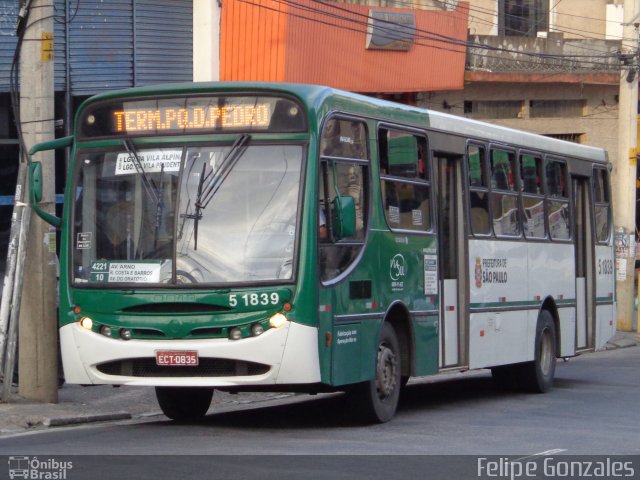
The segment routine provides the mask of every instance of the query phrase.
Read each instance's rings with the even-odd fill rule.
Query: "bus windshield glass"
[[[230,284],[293,279],[294,248],[298,227],[298,198],[303,150],[301,145],[251,144],[249,135],[240,135],[233,145],[185,146],[135,149],[131,142],[123,142],[122,149],[106,151],[86,150],[79,153],[76,163],[72,242],[73,283],[91,286],[134,284],[138,287],[162,284]]]

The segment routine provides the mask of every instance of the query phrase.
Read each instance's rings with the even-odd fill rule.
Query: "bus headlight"
[[[87,317],[82,317],[79,322],[80,326],[88,330],[92,330],[93,324],[93,322],[91,318]]]
[[[100,327],[100,333],[105,336],[107,337],[111,337],[112,330],[111,327],[104,325]]]
[[[130,340],[132,337],[132,333],[130,329],[121,329],[120,332],[120,337],[124,340]]]
[[[269,320],[271,327],[275,328],[279,328],[283,326],[288,320],[284,314],[280,313],[275,313]]]

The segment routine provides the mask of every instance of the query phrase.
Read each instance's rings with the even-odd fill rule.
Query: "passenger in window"
[[[122,201],[112,205],[107,211],[104,227],[104,236],[108,241],[104,248],[101,257],[112,260],[124,260],[129,259],[128,249],[129,241],[127,233],[129,223],[131,218],[130,207],[130,202]]]
[[[489,233],[489,216],[487,196],[489,194],[483,192],[470,191],[470,206],[471,224],[472,232],[475,234],[485,234]]]
[[[504,165],[500,164],[495,167],[494,174],[494,187],[498,189],[509,190],[507,173]]]
[[[323,208],[321,207],[320,206],[319,213],[319,239],[322,241],[326,241],[328,237],[328,234],[326,222],[326,216]]]
[[[426,150],[425,145],[423,141],[418,141],[418,175],[420,179],[427,179],[426,170]]]

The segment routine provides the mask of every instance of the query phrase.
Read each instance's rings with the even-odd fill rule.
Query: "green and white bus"
[[[603,347],[615,330],[614,253],[607,153],[603,150],[319,86],[259,83],[199,83],[138,88],[97,95],[84,102],[76,115],[73,136],[39,144],[31,152],[72,147],[62,219],[39,209],[41,172],[38,161],[30,164],[33,209],[44,219],[61,229],[59,329],[65,380],[72,384],[154,385],[162,412],[172,419],[196,419],[207,413],[214,391],[345,391],[367,421],[385,422],[395,415],[400,391],[410,377],[489,367],[498,382],[542,393],[552,386],[556,360]]]

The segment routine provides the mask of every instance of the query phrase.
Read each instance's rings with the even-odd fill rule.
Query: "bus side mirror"
[[[333,217],[334,235],[336,236],[336,240],[354,236],[356,229],[356,212],[354,199],[350,196],[338,196],[333,201]]]
[[[30,185],[31,199],[33,204],[36,204],[42,201],[42,167],[41,162],[37,161],[31,163],[30,168]]]
[[[39,205],[43,198],[43,175],[41,162],[33,161],[32,156],[39,152],[66,148],[72,146],[73,142],[73,137],[69,136],[35,145],[28,153],[28,171],[29,178],[28,182],[29,186],[29,202],[35,213],[45,221],[57,228],[61,228],[62,220],[54,215],[42,209]]]

